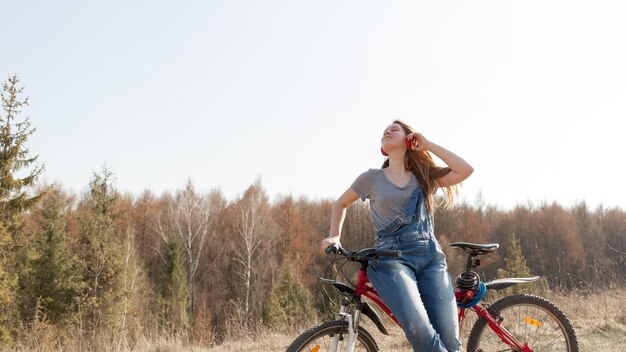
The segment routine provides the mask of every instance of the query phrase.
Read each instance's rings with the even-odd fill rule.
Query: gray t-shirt
[[[418,185],[416,177],[411,173],[411,179],[406,186],[401,188],[396,186],[387,178],[382,169],[370,169],[358,176],[350,187],[360,196],[362,200],[369,199],[373,224],[376,231],[382,230],[395,219],[397,215],[401,214],[411,194]]]

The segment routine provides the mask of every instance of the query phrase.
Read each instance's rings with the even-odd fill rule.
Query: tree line
[[[126,350],[145,340],[167,339],[200,345],[217,344],[226,339],[251,336],[263,329],[288,330],[328,313],[330,299],[316,278],[323,275],[330,259],[318,246],[329,230],[332,200],[281,195],[270,201],[259,179],[234,199],[226,199],[218,188],[203,193],[190,181],[177,190],[157,195],[149,189],[138,195],[119,192],[115,185],[115,175],[105,168],[93,174],[86,191],[77,194],[64,190],[62,184],[36,185],[43,170],[25,147],[27,139],[34,131],[27,119],[20,118],[20,109],[29,102],[20,98],[19,80],[14,75],[2,86],[3,113],[0,117],[0,296],[0,345],[29,348],[44,343],[62,348],[70,345],[77,350]],[[501,249],[485,258],[480,274],[489,280],[503,275],[530,274],[543,276],[546,288],[562,290],[596,290],[615,286],[624,287],[626,271],[626,215],[622,209],[598,207],[593,209],[583,202],[567,208],[555,203],[528,204],[505,210],[479,203],[437,208],[434,218],[437,237],[448,258],[451,274],[456,275],[464,264],[464,256],[446,246],[453,241],[501,243]],[[348,209],[342,239],[343,247],[357,249],[373,245],[373,229],[367,203],[357,202]]]

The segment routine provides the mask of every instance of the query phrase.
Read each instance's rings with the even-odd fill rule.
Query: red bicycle
[[[466,268],[457,278],[455,289],[458,311],[458,317],[461,331],[468,311],[474,311],[478,317],[469,334],[466,345],[467,352],[515,351],[549,351],[572,352],[578,351],[578,344],[575,332],[569,320],[558,307],[546,299],[538,296],[526,294],[516,294],[505,297],[490,305],[481,301],[488,290],[500,290],[517,284],[537,281],[540,277],[524,278],[507,278],[484,282],[474,270],[481,264],[478,256],[493,252],[498,248],[499,244],[480,244],[457,242],[450,247],[461,248],[468,254]],[[367,297],[378,306],[397,323],[396,319],[371,285],[367,277],[367,269],[369,260],[384,256],[399,257],[399,251],[380,251],[369,247],[357,252],[349,251],[337,246],[327,248],[328,253],[338,253],[343,256],[337,260],[351,261],[360,263],[355,286],[332,279],[320,278],[324,283],[332,285],[342,296],[336,320],[327,321],[306,331],[296,338],[287,349],[287,352],[346,352],[361,351],[374,352],[380,350],[371,334],[359,324],[363,314],[367,316],[383,334],[389,334],[378,314],[362,297]]]

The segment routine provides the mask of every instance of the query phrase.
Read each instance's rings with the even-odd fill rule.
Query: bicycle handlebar
[[[350,260],[360,261],[374,259],[380,257],[400,257],[401,252],[397,250],[377,250],[373,248],[366,248],[359,251],[358,252],[345,250],[342,246],[336,243],[326,248],[325,252],[329,254],[340,254],[346,257]]]

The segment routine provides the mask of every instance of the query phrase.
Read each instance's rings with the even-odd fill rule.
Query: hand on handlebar
[[[400,257],[402,253],[398,250],[377,250],[374,248],[365,248],[358,251],[352,251],[344,249],[339,243],[334,243],[326,248],[325,251],[328,254],[340,254],[350,260],[355,261],[366,261],[371,259],[375,259],[381,257]]]
[[[321,245],[323,252],[324,250],[326,253],[330,253],[326,250],[332,247],[341,247],[340,240],[339,241],[340,237],[339,235],[335,236],[329,236],[322,241],[322,245]]]

